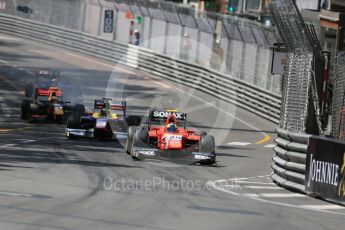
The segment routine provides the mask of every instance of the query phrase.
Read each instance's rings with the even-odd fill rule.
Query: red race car
[[[126,148],[127,153],[131,155],[133,159],[139,160],[148,159],[167,159],[173,161],[190,163],[213,164],[216,162],[215,145],[214,137],[203,132],[198,133],[197,131],[186,128],[187,114],[179,112],[175,110],[169,110],[163,111],[154,110],[150,111],[147,125],[135,126],[129,127]]]

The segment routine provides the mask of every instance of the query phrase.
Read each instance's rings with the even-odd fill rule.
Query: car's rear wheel
[[[21,107],[21,118],[22,120],[26,120],[28,116],[29,104],[30,106],[31,101],[27,100],[22,100]]]
[[[32,97],[34,93],[34,84],[30,82],[28,82],[27,84],[26,82],[25,91],[25,96],[28,97]]]
[[[62,124],[63,120],[63,115],[56,115],[55,118],[56,123],[58,124]]]
[[[39,107],[40,106],[35,103],[33,103],[29,102],[27,115],[27,119],[29,123],[35,123],[36,121],[36,119],[31,115],[35,114],[38,114],[40,109]]]
[[[74,113],[70,115],[67,120],[67,128],[72,129],[77,129],[81,128],[80,116],[82,115],[78,114],[74,114]]]
[[[73,113],[78,114],[84,114],[85,112],[85,106],[82,104],[76,104],[73,109]]]
[[[80,119],[81,117],[85,112],[85,106],[82,104],[76,104],[73,109],[72,113],[68,116],[67,121],[67,128],[73,129],[77,129],[81,128],[81,123]]]

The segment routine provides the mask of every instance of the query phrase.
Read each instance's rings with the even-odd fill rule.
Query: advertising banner
[[[345,201],[345,143],[329,138],[317,137],[313,137],[309,139],[307,155],[305,184],[306,191],[326,199],[343,202]]]

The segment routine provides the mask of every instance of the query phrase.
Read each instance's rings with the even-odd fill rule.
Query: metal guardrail
[[[271,175],[272,180],[283,187],[299,191],[300,192],[305,193],[305,181],[306,159],[307,153],[308,141],[311,135],[299,133],[295,133],[284,130],[278,127],[276,130],[278,136],[274,141],[278,144],[274,148],[275,154],[273,157],[273,162],[272,166],[273,172]]]
[[[278,94],[281,94],[283,76],[271,74],[271,67],[273,51],[269,48],[275,43],[281,43],[279,34],[275,27],[268,27],[258,22],[234,16],[208,12],[200,12],[191,7],[186,8],[170,1],[153,2],[148,0],[37,0],[1,0],[7,7],[0,10],[1,13],[65,28],[110,40],[114,40],[123,44],[136,44],[141,47],[191,63],[195,63],[220,72]],[[30,14],[23,11],[17,10],[17,6],[23,6],[31,9]],[[130,29],[136,30],[139,36],[133,36]],[[105,16],[106,12],[109,17],[106,24]],[[108,14],[112,11],[112,17]]]
[[[4,14],[0,14],[0,26],[1,32],[26,38],[32,40],[47,43],[96,57],[104,60],[114,62],[148,72],[156,76],[166,79],[200,90],[234,104],[278,124],[280,118],[281,96],[243,81],[204,67],[200,65],[174,59],[164,55],[158,54],[150,50],[136,46],[121,44],[117,42],[107,40],[81,32],[21,18]]]

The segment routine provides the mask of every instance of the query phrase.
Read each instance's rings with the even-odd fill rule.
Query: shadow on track
[[[110,167],[133,168],[141,168],[138,166],[123,164],[118,164],[102,162],[83,160],[78,156],[74,154],[69,154],[58,152],[54,152],[46,150],[42,146],[39,153],[36,148],[14,147],[9,148],[3,149],[0,150],[0,162],[7,164],[1,164],[0,168],[4,167],[5,168],[31,168],[29,167],[23,167],[15,165],[6,165],[8,164],[29,163],[41,163],[64,164],[68,164],[84,166],[103,167]]]

